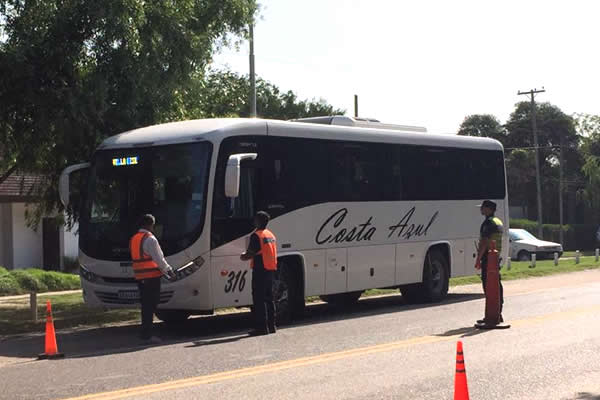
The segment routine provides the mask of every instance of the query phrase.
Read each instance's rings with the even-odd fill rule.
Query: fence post
[[[557,266],[558,266],[558,253],[556,252],[554,252],[554,265]]]
[[[37,292],[33,291],[31,292],[30,293],[30,306],[32,318],[32,320],[36,323],[38,322],[37,311]]]
[[[507,270],[510,270],[511,268],[511,259],[509,256],[507,259]]]
[[[600,249],[598,248],[596,248],[595,251],[595,262],[598,262],[600,257]]]
[[[575,259],[575,263],[578,264],[580,263],[580,251],[578,250],[576,250]]]
[[[537,255],[534,253],[532,253],[531,256],[531,263],[530,268],[535,268],[536,264]]]

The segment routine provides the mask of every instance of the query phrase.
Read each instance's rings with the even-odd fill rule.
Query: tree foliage
[[[16,170],[43,175],[48,180],[36,190],[42,200],[28,217],[34,227],[42,215],[61,208],[58,202],[57,185],[60,172],[67,165],[88,160],[96,147],[106,137],[126,130],[168,121],[196,118],[237,115],[248,116],[248,79],[229,72],[214,71],[205,74],[214,52],[243,36],[257,9],[256,0],[177,0],[163,1],[115,0],[108,2],[88,0],[0,0],[0,179]],[[314,113],[340,112],[323,102],[299,101],[292,92],[282,93],[273,84],[258,80],[259,109],[264,117],[283,118],[300,117]]]
[[[179,0],[163,1],[115,0],[108,2],[85,0],[0,0],[0,11],[3,24],[0,52],[0,135],[3,170],[15,165],[21,170],[42,174],[48,178],[46,185],[37,189],[44,200],[37,210],[36,217],[54,209],[57,204],[57,180],[60,170],[70,163],[87,160],[98,143],[106,136],[130,129],[163,121],[175,113],[182,93],[188,86],[194,73],[200,74],[210,62],[213,51],[227,43],[228,34],[243,35],[257,8],[255,0]]]
[[[476,114],[467,116],[462,122],[458,132],[459,135],[482,137],[488,137],[504,142],[507,133],[499,121],[495,116],[488,114]]]
[[[195,94],[190,100],[188,109],[195,110],[196,115],[206,118],[230,116],[250,117],[250,104],[249,100],[250,86],[249,76],[243,76],[227,70],[211,70],[203,80],[198,80]],[[322,99],[316,100],[301,100],[291,91],[285,92],[266,80],[259,78],[256,80],[257,104],[258,117],[284,120],[316,116],[344,114],[345,110],[335,108]]]
[[[582,139],[581,151],[584,162],[582,170],[585,180],[585,186],[583,194],[588,206],[595,210],[595,217],[600,216],[600,178],[600,115],[578,114],[575,117],[577,131]]]

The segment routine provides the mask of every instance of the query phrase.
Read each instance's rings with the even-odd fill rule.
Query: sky
[[[434,133],[455,133],[466,115],[492,113],[504,124],[518,101],[529,100],[528,96],[518,96],[517,92],[543,88],[547,91],[536,96],[536,101],[551,102],[568,114],[579,113],[600,114],[600,1],[596,0],[444,1],[418,0],[260,0],[261,8],[254,30],[256,75],[286,91],[291,89],[302,99],[323,99],[335,107],[346,109],[346,115],[354,115],[354,94],[358,95],[359,116],[375,118],[383,122],[423,126]],[[249,49],[245,41],[238,49],[225,49],[214,58],[214,67],[225,67],[247,75]]]

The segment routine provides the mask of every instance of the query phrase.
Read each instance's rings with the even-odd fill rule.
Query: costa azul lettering
[[[412,207],[402,218],[397,224],[389,227],[389,231],[388,238],[391,238],[397,231],[397,237],[400,238],[409,239],[413,237],[419,237],[426,236],[430,227],[434,222],[437,218],[439,212],[437,211],[432,215],[427,224],[416,224],[411,222],[412,217],[416,210],[416,207]]]
[[[327,218],[318,231],[315,239],[317,244],[351,242],[355,241],[358,242],[365,240],[370,241],[376,231],[375,227],[371,225],[373,217],[369,217],[367,221],[363,223],[348,229],[344,227],[339,229],[338,228],[344,221],[348,213],[347,208],[342,208]]]
[[[373,224],[374,217],[370,216],[365,222],[355,225],[348,225],[345,223],[349,212],[347,208],[343,208],[338,210],[326,219],[317,232],[315,239],[316,243],[320,245],[333,243],[371,241],[376,233],[378,228]],[[417,223],[411,222],[417,207],[413,207],[405,214],[404,214],[397,224],[388,227],[389,232],[387,238],[397,237],[403,239],[410,239],[414,237],[422,237],[427,235],[429,229],[436,220],[439,213],[437,211],[432,215],[427,223]]]

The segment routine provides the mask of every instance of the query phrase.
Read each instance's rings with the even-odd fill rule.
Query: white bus
[[[91,162],[68,167],[60,178],[61,201],[69,203],[69,174],[79,169],[90,168],[87,189],[83,195],[79,224],[80,272],[85,303],[102,307],[130,307],[139,301],[127,244],[141,215],[150,212],[157,218],[156,233],[169,264],[178,270],[176,281],[163,281],[158,317],[167,322],[183,320],[190,315],[211,313],[218,308],[251,305],[251,270],[248,262],[240,261],[239,256],[247,247],[255,211],[266,210],[272,217],[269,227],[277,237],[279,270],[274,290],[280,321],[301,314],[306,296],[317,296],[334,303],[356,301],[364,290],[374,288],[398,288],[409,301],[439,301],[447,295],[449,277],[474,274],[475,245],[482,220],[478,206],[484,198],[498,203],[497,215],[508,225],[508,205],[502,144],[490,139],[425,133],[423,128],[403,127],[396,129],[370,122],[363,128],[340,117],[291,122],[254,119],[213,119],[170,123],[133,130],[108,138],[98,147]],[[504,254],[509,245],[505,234]]]

